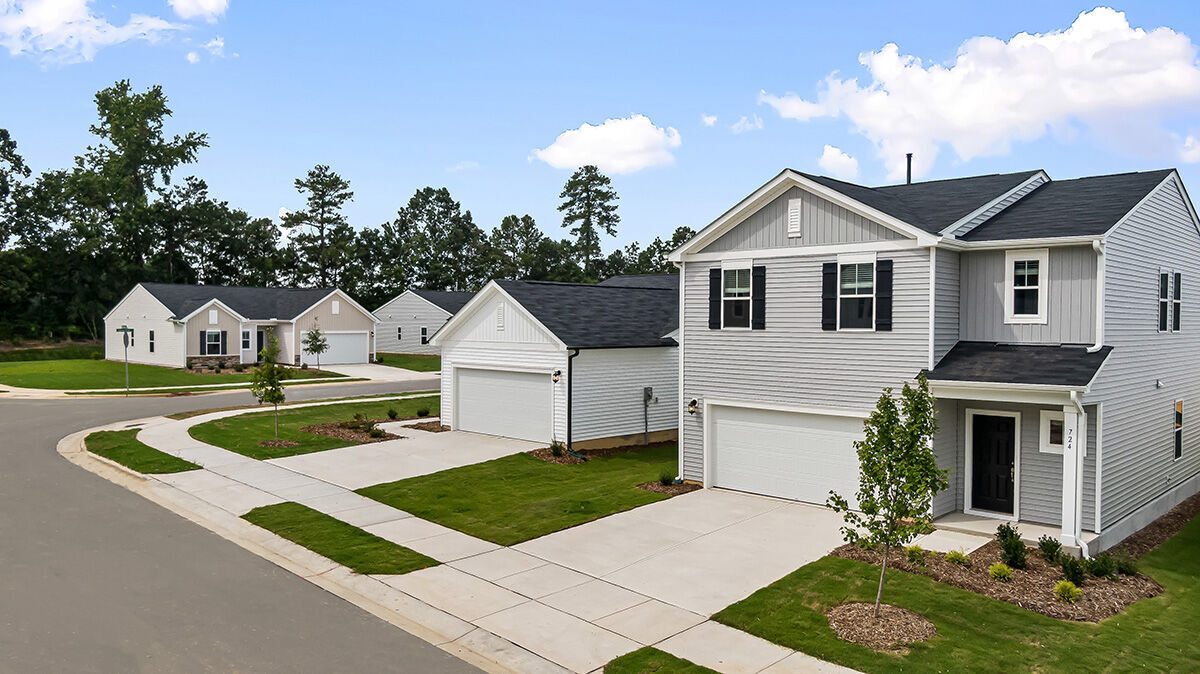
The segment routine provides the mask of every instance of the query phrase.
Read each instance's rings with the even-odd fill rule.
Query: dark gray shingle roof
[[[675,341],[663,337],[677,329],[678,321],[678,292],[674,290],[536,281],[499,280],[495,282],[570,348],[601,348],[671,346]]]
[[[678,290],[679,284],[679,274],[639,274],[637,275],[622,275],[611,277],[598,284],[603,286],[634,287]]]
[[[1018,345],[989,342],[961,341],[948,352],[932,371],[925,371],[929,381],[957,381],[999,383],[1034,384],[1083,387],[1088,384],[1113,348],[1107,345],[1094,353],[1087,353],[1087,347],[1076,345]]]
[[[416,289],[412,289],[413,293],[453,315],[457,313],[476,293],[469,291],[451,291]]]
[[[961,238],[967,241],[974,241],[1094,235],[1102,234],[1114,225],[1152,190],[1172,173],[1173,169],[1098,176],[1047,182]]]
[[[277,288],[148,283],[140,284],[173,313],[175,318],[183,318],[215,298],[245,318],[255,320],[264,320],[274,318],[285,320],[292,319],[334,291],[334,288]]]

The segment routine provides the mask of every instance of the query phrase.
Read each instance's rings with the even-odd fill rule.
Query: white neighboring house
[[[576,449],[670,440],[675,438],[678,424],[678,346],[673,336],[678,325],[678,278],[673,275],[618,277],[597,285],[508,280],[493,281],[478,292],[431,340],[441,351],[442,421],[455,429],[543,442],[559,441]]]
[[[376,348],[379,353],[400,353],[437,354],[439,348],[429,343],[430,338],[475,295],[472,291],[445,291],[418,289],[409,289],[380,307],[374,312],[379,321],[377,328]]]
[[[321,366],[372,361],[375,317],[342,291],[335,288],[275,288],[139,283],[105,316],[105,359],[123,360],[122,325],[132,328],[129,361],[179,368],[196,359],[220,359],[226,362],[254,363],[265,343],[265,333],[274,328],[281,350],[279,363],[315,363],[317,357],[302,353],[302,334],[317,324],[326,336],[330,349],[320,357]]]

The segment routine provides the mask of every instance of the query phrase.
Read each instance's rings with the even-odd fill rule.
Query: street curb
[[[163,418],[154,417],[104,425],[70,434],[57,442],[56,451],[70,462],[131,491],[204,528],[385,621],[485,671],[497,673],[551,672],[558,673],[569,671],[517,645],[390,587],[374,577],[355,574],[345,567],[201,500],[169,484],[141,474],[86,450],[83,439],[92,432]],[[391,595],[388,603],[367,595],[365,591]],[[446,633],[428,625],[432,620],[442,623]],[[354,586],[370,588],[364,591]]]

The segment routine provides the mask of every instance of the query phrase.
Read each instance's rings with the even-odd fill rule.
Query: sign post
[[[133,333],[133,329],[126,326],[125,324],[116,330],[122,333],[123,338],[125,369],[125,385],[126,391],[125,396],[128,397],[129,393],[129,381],[128,358],[128,349],[130,345],[130,334]]]

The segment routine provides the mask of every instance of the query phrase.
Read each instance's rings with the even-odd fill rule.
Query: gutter
[[[573,359],[579,355],[582,350],[578,346],[570,349],[567,361],[567,381],[566,418],[566,446],[568,454],[586,460],[586,457],[574,452],[572,442],[572,425],[573,420],[572,409],[573,377]]]
[[[1104,312],[1105,290],[1105,269],[1106,265],[1105,250],[1105,243],[1103,239],[1099,239],[1092,242],[1092,246],[1097,256],[1096,295],[1094,311],[1095,315],[1095,343],[1087,349],[1087,353],[1095,353],[1103,347],[1104,337]]]

